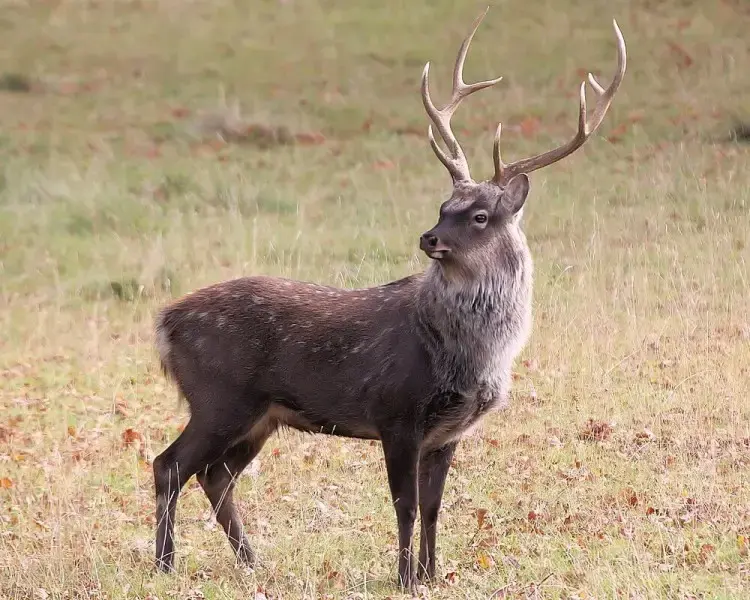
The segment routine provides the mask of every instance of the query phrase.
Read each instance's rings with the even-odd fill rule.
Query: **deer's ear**
[[[513,177],[508,183],[503,191],[501,201],[504,208],[508,210],[511,214],[517,214],[523,207],[530,189],[530,185],[528,177],[524,172]]]

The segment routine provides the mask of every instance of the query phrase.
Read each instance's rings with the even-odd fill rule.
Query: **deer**
[[[278,428],[380,441],[398,530],[398,585],[410,589],[435,578],[437,524],[447,475],[459,440],[474,428],[488,413],[508,407],[514,361],[527,343],[531,331],[533,262],[521,221],[530,186],[528,174],[558,162],[580,148],[600,126],[623,79],[626,67],[625,41],[614,19],[618,67],[607,89],[591,74],[581,83],[577,132],[564,146],[507,164],[500,158],[501,123],[494,134],[492,178],[476,182],[471,176],[467,159],[451,127],[452,116],[465,97],[498,83],[502,78],[466,84],[462,76],[470,43],[488,10],[484,10],[461,45],[454,65],[451,100],[441,109],[434,104],[429,87],[429,61],[421,76],[421,99],[430,122],[426,135],[433,151],[452,178],[452,193],[440,206],[437,224],[419,237],[419,248],[430,260],[425,271],[374,287],[348,289],[280,277],[246,276],[203,287],[162,308],[155,322],[155,343],[165,376],[172,380],[189,406],[190,418],[180,435],[153,462],[156,503],[156,564],[163,571],[174,571],[176,499],[188,479],[195,475],[231,545],[238,564],[253,567],[257,562],[233,498],[236,480]],[[419,553],[416,562],[412,549],[417,513],[420,517]],[[597,101],[589,117],[586,100],[587,81]],[[432,126],[443,140],[446,151],[436,142]]]

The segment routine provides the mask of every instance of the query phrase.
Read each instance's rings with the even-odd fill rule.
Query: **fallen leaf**
[[[296,142],[303,145],[317,145],[324,144],[326,140],[325,136],[319,132],[303,132],[293,135]]]
[[[699,562],[703,563],[707,562],[711,556],[715,551],[715,547],[711,544],[705,543],[701,545],[699,552]]]
[[[81,87],[78,83],[74,82],[63,82],[58,85],[57,92],[62,95],[73,95],[79,92]]]
[[[585,480],[590,477],[590,473],[588,469],[582,465],[577,460],[575,468],[569,469],[557,469],[557,475],[563,479],[570,482]]]
[[[0,478],[0,488],[4,489],[8,489],[12,488],[14,484],[12,480],[13,479],[11,479],[7,477],[2,477],[4,478]]]
[[[10,428],[4,426],[0,426],[0,442],[4,442],[10,440],[12,436],[12,432]]]
[[[425,132],[421,127],[411,126],[406,126],[404,127],[397,127],[393,129],[393,132],[398,135],[411,135],[420,137],[424,136]]]
[[[337,571],[332,571],[328,576],[328,581],[332,584],[335,589],[342,590],[346,589],[346,582],[343,574]]]
[[[628,123],[633,124],[640,123],[643,119],[645,115],[643,111],[633,111],[628,116]]]
[[[456,572],[452,571],[447,573],[444,577],[445,581],[448,585],[453,585],[457,582],[458,576]]]
[[[737,535],[737,542],[738,552],[741,557],[748,557],[749,552],[748,545],[748,538],[744,535]]]
[[[492,566],[493,562],[491,557],[487,554],[483,552],[478,552],[476,556],[476,561],[477,565],[483,569],[488,569]]]
[[[535,117],[526,117],[521,122],[519,126],[521,133],[524,137],[532,137],[539,131],[540,127],[540,120]]]
[[[589,441],[604,441],[610,438],[613,431],[612,426],[608,423],[591,419],[589,419],[580,432],[578,437],[582,440]]]
[[[171,110],[172,116],[177,119],[183,119],[191,115],[192,111],[185,107],[176,107]]]
[[[508,565],[514,568],[514,569],[518,569],[522,568],[520,563],[515,557],[510,555],[507,555],[503,557],[503,562]]]
[[[607,140],[611,143],[619,143],[622,139],[623,136],[627,133],[628,125],[627,123],[621,123],[621,124],[612,129],[610,133],[607,137]]]
[[[479,508],[475,510],[475,514],[477,521],[477,525],[478,529],[482,529],[488,510],[483,508]]]
[[[692,66],[695,60],[692,57],[682,46],[675,42],[671,41],[667,41],[667,44],[672,51],[677,57],[679,66],[685,68]]]
[[[129,414],[125,400],[118,396],[115,401],[115,412],[118,416],[125,417],[129,416]]]
[[[620,492],[620,496],[627,505],[634,507],[638,505],[639,501],[638,497],[635,491],[631,488],[627,487]]]
[[[644,428],[643,430],[635,434],[635,442],[642,445],[648,442],[654,441],[656,438],[655,434],[648,428]]]
[[[281,452],[279,448],[277,447],[272,450],[272,456],[278,458],[281,454]]]
[[[128,428],[123,431],[122,435],[122,439],[123,443],[126,447],[132,445],[137,441],[142,442],[143,438],[141,434],[137,431],[131,428]]]
[[[76,430],[75,426],[71,425],[70,424],[67,428],[67,434],[71,437],[76,437]]]

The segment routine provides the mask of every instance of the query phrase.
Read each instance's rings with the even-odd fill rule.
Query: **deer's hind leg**
[[[158,568],[164,571],[172,571],[174,559],[174,527],[177,499],[182,488],[190,477],[222,455],[226,448],[226,438],[207,432],[205,426],[197,423],[195,418],[192,418],[178,438],[163,452],[155,458],[153,465],[156,499],[156,560]]]
[[[262,425],[251,432],[250,437],[229,448],[218,460],[197,474],[197,478],[212,506],[218,523],[222,526],[233,549],[238,562],[250,567],[254,566],[256,558],[251,546],[244,532],[244,528],[233,498],[233,494],[237,478],[259,452],[270,435],[276,428],[276,424]]]
[[[262,442],[256,445],[244,443],[253,432],[255,424],[263,421],[269,404],[260,398],[257,402],[246,402],[245,391],[213,381],[209,383],[200,380],[191,382],[192,386],[182,386],[191,406],[191,419],[182,433],[163,453],[156,457],[153,464],[156,498],[156,563],[161,570],[172,571],[174,559],[174,526],[178,493],[191,476],[203,472],[200,480],[211,502],[216,505],[223,521],[233,533],[239,522],[232,502],[222,502],[221,497],[225,490],[233,485],[233,480],[262,446]],[[229,471],[222,465],[213,470],[210,477],[207,470],[226,455]],[[224,406],[224,411],[211,410],[212,406]],[[228,473],[237,473],[231,478]]]

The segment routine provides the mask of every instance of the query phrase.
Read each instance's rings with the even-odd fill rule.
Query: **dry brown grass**
[[[386,10],[365,3],[293,2],[63,2],[7,5],[1,13],[4,37],[0,71],[46,82],[43,89],[0,91],[0,598],[395,598],[395,524],[379,445],[286,432],[274,438],[238,484],[241,511],[263,564],[252,574],[239,570],[199,488],[189,483],[179,503],[177,576],[154,573],[151,459],[173,439],[187,419],[153,360],[151,324],[155,311],[172,296],[238,274],[271,273],[353,287],[386,281],[423,268],[415,237],[432,224],[449,182],[427,147],[417,85],[422,62],[431,59],[443,93],[456,43],[479,8],[451,3],[400,3]],[[491,132],[500,117],[506,125],[508,159],[545,148],[573,131],[577,68],[593,68],[606,79],[615,59],[608,16],[617,16],[629,47],[629,71],[600,136],[569,161],[533,176],[526,227],[536,263],[535,333],[518,366],[512,407],[461,444],[448,482],[438,544],[444,581],[422,593],[428,598],[745,598],[750,588],[750,295],[750,177],[748,145],[719,141],[746,107],[750,86],[747,9],[742,1],[697,4],[599,1],[537,4],[512,1],[491,10],[476,40],[466,78],[503,73],[506,81],[458,115],[475,172],[489,165]],[[214,106],[219,82],[240,99],[248,120],[321,135],[315,143],[266,147],[195,140],[188,124],[202,109]]]

